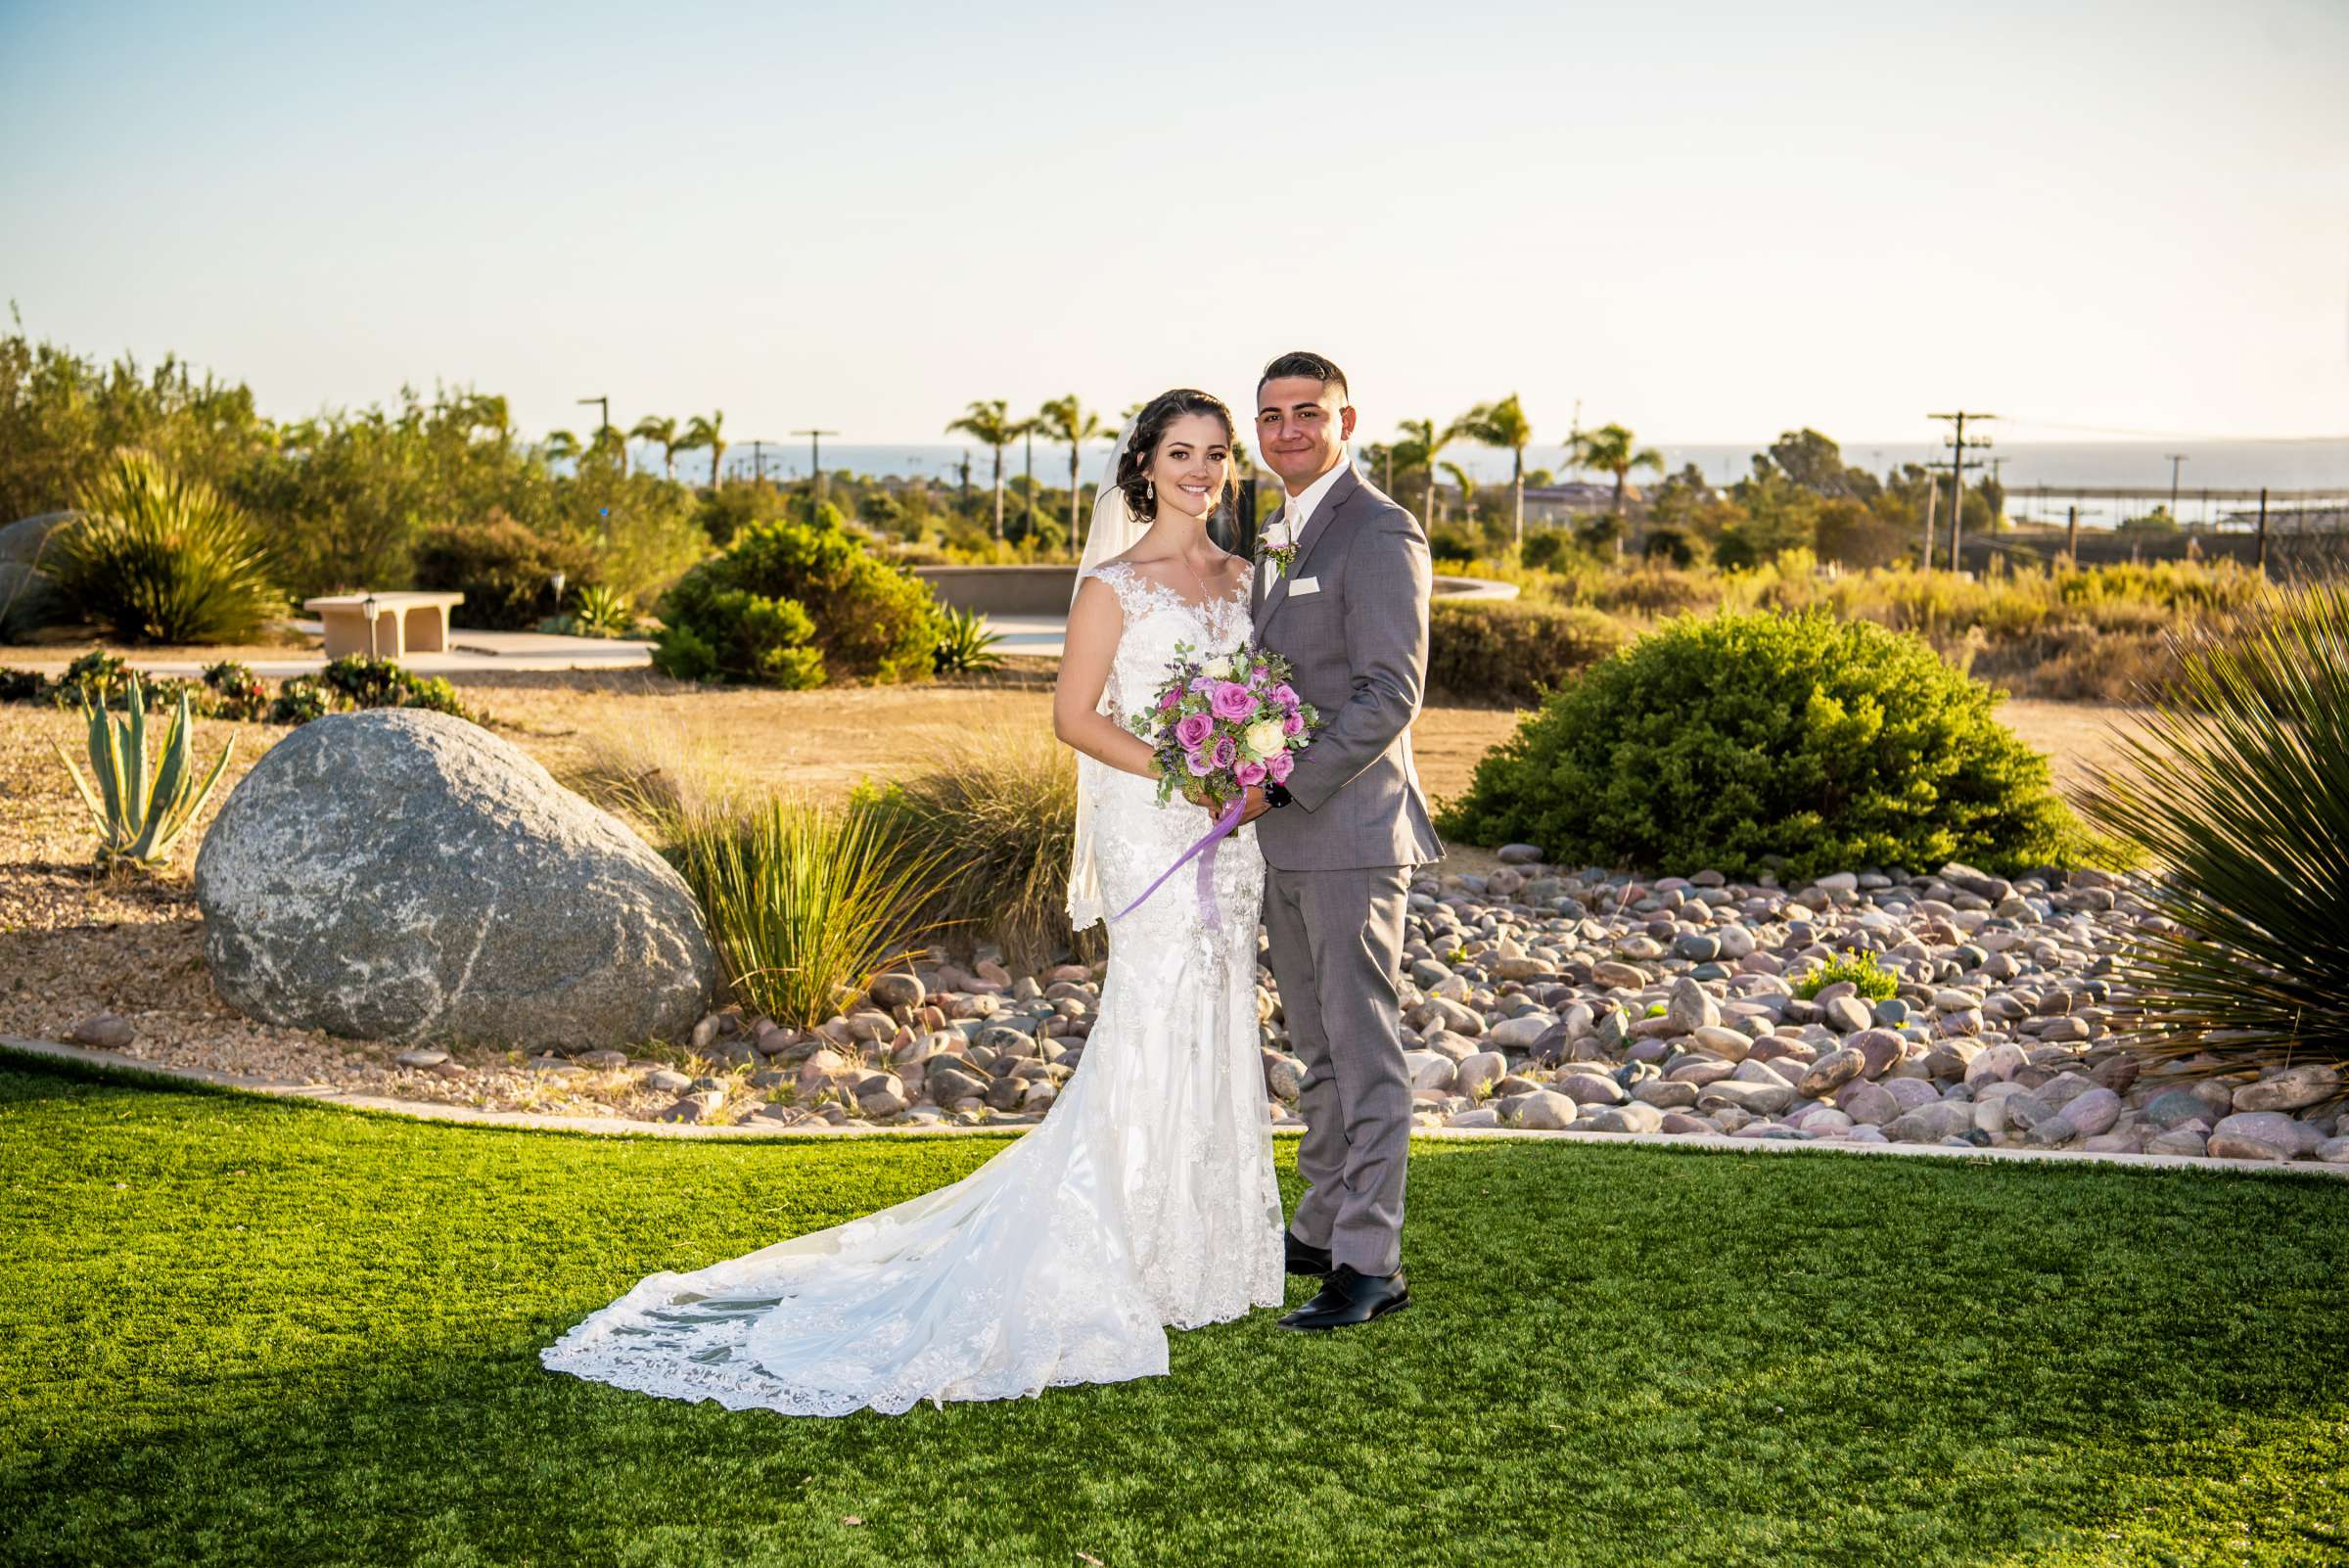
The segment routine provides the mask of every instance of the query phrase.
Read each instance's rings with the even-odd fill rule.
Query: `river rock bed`
[[[1845,872],[1802,888],[1729,881],[1713,872],[1648,881],[1546,866],[1532,846],[1508,846],[1487,875],[1422,875],[1410,892],[1402,989],[1405,1056],[1421,1126],[1705,1134],[1837,1143],[1902,1143],[2349,1163],[2342,1073],[2323,1065],[2191,1082],[2143,1070],[2114,1032],[2115,1011],[2130,999],[2114,964],[2139,921],[2157,918],[2123,879],[2089,870],[2003,879],[1956,864],[1926,875]],[[1080,1061],[1098,1007],[1103,970],[1071,964],[1021,977],[985,955],[966,970],[944,962],[879,978],[854,1007],[806,1032],[728,1008],[702,1018],[681,1048],[483,1056],[415,1047],[366,1075],[370,1090],[484,1104],[516,1078],[544,1085],[532,1100],[642,1120],[790,1126],[1026,1125],[1041,1119]],[[1259,971],[1267,1099],[1276,1126],[1294,1129],[1303,1063],[1288,1053],[1275,985]],[[1797,997],[1800,980],[1827,960],[1863,954],[1898,978],[1894,995],[1872,1001],[1842,982]],[[69,1037],[126,1049],[122,1022],[85,1019]]]

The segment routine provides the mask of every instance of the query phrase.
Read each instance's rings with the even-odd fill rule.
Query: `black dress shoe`
[[[1329,1250],[1325,1247],[1316,1247],[1303,1241],[1284,1229],[1285,1272],[1296,1275],[1324,1276],[1331,1272],[1332,1265]]]
[[[1364,1275],[1349,1266],[1340,1266],[1330,1274],[1323,1289],[1302,1307],[1278,1319],[1280,1326],[1299,1329],[1321,1329],[1361,1324],[1409,1304],[1407,1283],[1402,1269],[1384,1276]]]

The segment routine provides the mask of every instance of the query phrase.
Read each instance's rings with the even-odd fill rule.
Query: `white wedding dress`
[[[1044,1120],[961,1181],[866,1217],[686,1273],[655,1273],[540,1353],[547,1368],[656,1395],[805,1414],[905,1411],[917,1403],[1020,1398],[1051,1386],[1127,1380],[1169,1371],[1167,1330],[1223,1321],[1283,1301],[1283,1217],[1273,1167],[1255,1001],[1257,932],[1265,866],[1250,825],[1221,842],[1213,866],[1217,924],[1207,921],[1192,863],[1129,915],[1110,922],[1110,956],[1097,1018],[1076,1069]],[[1181,642],[1202,653],[1240,647],[1250,631],[1247,593],[1200,607],[1119,562],[1088,571],[1114,589],[1125,619],[1102,710],[1118,716],[1148,705]],[[1154,782],[1081,758],[1080,788],[1089,796],[1103,915],[1124,908],[1207,829],[1209,815],[1177,795],[1161,807]],[[1080,928],[1092,918],[1090,895],[1073,895]]]

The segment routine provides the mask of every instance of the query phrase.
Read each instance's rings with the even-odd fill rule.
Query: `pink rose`
[[[1299,695],[1289,683],[1283,681],[1273,686],[1269,694],[1271,700],[1285,708],[1294,708],[1300,701]]]
[[[1236,743],[1229,735],[1218,737],[1211,755],[1213,763],[1217,768],[1226,768],[1232,766],[1237,757]]]
[[[1161,696],[1158,705],[1159,710],[1163,712],[1174,709],[1179,705],[1181,694],[1178,690],[1171,689]]]
[[[1306,723],[1301,714],[1291,711],[1281,720],[1282,733],[1286,736],[1293,737],[1305,733]]]
[[[1292,773],[1294,762],[1291,754],[1284,751],[1276,754],[1267,761],[1266,766],[1271,780],[1277,783],[1285,783]]]
[[[1185,758],[1185,767],[1192,776],[1205,778],[1215,771],[1215,764],[1209,760],[1195,752]]]
[[[1255,761],[1241,761],[1236,767],[1234,775],[1237,782],[1244,787],[1260,785],[1266,781],[1269,771],[1266,763]]]
[[[1204,714],[1192,714],[1176,721],[1174,731],[1177,740],[1187,751],[1196,752],[1213,733],[1213,721]]]
[[[1244,719],[1253,715],[1257,702],[1244,685],[1224,680],[1216,684],[1210,696],[1210,709],[1216,717],[1230,720]]]

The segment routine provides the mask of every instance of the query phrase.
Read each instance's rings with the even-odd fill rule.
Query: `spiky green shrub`
[[[150,773],[146,692],[134,673],[125,688],[125,714],[118,723],[104,705],[82,708],[89,727],[87,746],[95,787],[61,745],[51,741],[95,820],[100,839],[96,857],[103,866],[121,863],[152,871],[162,867],[223,773],[235,747],[233,738],[225,745],[209,772],[198,781],[193,753],[193,720],[188,696],[183,692]]]
[[[937,643],[938,605],[927,584],[873,555],[858,537],[828,516],[814,523],[781,520],[752,524],[735,536],[725,553],[688,571],[662,602],[665,626],[654,661],[664,671],[683,678],[735,680],[783,685],[810,685],[829,680],[892,682],[925,678],[932,672]]]
[[[1880,966],[1872,954],[1847,954],[1832,958],[1814,969],[1794,986],[1794,995],[1809,1001],[1829,986],[1847,982],[1854,985],[1859,994],[1872,1000],[1884,1000],[1896,995],[1899,982],[1897,976]]]
[[[1431,611],[1427,684],[1430,692],[1462,702],[1526,707],[1538,704],[1546,691],[1617,650],[1630,638],[1630,630],[1603,613],[1586,608],[1511,601],[1438,603]]]
[[[1826,616],[1755,614],[1678,619],[1566,683],[1479,764],[1467,794],[1443,812],[1442,831],[1471,844],[1540,843],[1551,859],[1683,872],[1706,866],[1739,877],[1774,869],[1796,879],[1860,866],[1936,866],[1953,859],[2007,870],[2049,862],[2078,853],[2077,829],[2049,786],[2048,763],[1992,716],[2002,694],[1950,669],[1921,640],[1864,623],[1840,623]]]
[[[970,673],[1000,669],[1002,661],[996,649],[1002,638],[990,629],[982,614],[954,607],[941,607],[934,669],[941,673]]]
[[[844,992],[863,990],[876,975],[911,960],[932,924],[923,913],[943,873],[938,858],[902,853],[864,806],[838,807],[775,795],[738,815],[692,816],[667,823],[670,856],[697,897],[740,1001],[783,1023],[807,1028],[831,1016]]]
[[[2141,731],[2119,736],[2124,765],[2090,778],[2075,796],[2084,814],[2112,837],[2140,852],[2154,868],[2139,892],[2163,919],[2142,924],[2120,962],[2132,997],[2116,1010],[2141,1049],[2191,1077],[2311,1062],[2349,1063],[2349,586],[2337,581],[2269,600],[2254,625],[2226,638],[2174,635],[2178,674],[2167,690],[2146,693],[2154,705]]]
[[[1070,928],[1065,906],[1076,819],[1076,772],[1070,753],[1042,738],[1028,743],[1011,738],[959,750],[944,766],[883,790],[862,790],[858,798],[876,810],[900,854],[911,860],[933,857],[950,861],[958,873],[941,885],[928,909],[949,946],[967,955],[978,940],[992,941],[1015,968],[1037,969],[1065,952],[1089,961],[1102,952],[1099,927],[1079,938]]]
[[[80,519],[58,533],[52,572],[60,589],[82,615],[107,626],[115,637],[132,642],[191,644],[248,641],[286,607],[261,533],[250,517],[207,484],[182,477],[144,452],[122,451],[75,497]]]

